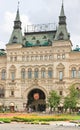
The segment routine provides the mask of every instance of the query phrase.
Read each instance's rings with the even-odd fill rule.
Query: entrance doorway
[[[46,107],[46,103],[45,98],[46,98],[44,92],[42,90],[38,89],[34,89],[30,91],[28,95],[28,99],[27,106],[28,110],[33,111],[41,111],[39,112],[45,111]]]
[[[10,111],[13,112],[14,110],[14,103],[10,103]]]

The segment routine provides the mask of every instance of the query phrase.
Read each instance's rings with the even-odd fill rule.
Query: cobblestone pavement
[[[0,124],[0,130],[80,130],[80,127],[73,125],[75,126],[71,125],[64,125],[62,126],[61,124],[57,125],[59,124],[55,125],[57,124],[53,125],[55,124],[45,125],[33,125],[22,123],[13,123],[7,124],[3,123],[5,124]]]

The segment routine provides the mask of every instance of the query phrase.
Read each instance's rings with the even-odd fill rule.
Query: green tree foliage
[[[73,86],[71,86],[69,90],[70,91],[68,96],[66,98],[65,96],[64,103],[64,108],[67,109],[69,108],[71,114],[71,110],[75,109],[77,104],[78,94],[78,90]]]
[[[55,112],[55,108],[57,108],[60,102],[60,97],[57,93],[56,91],[52,90],[49,94],[48,101],[49,105],[52,111],[52,107],[54,110]]]
[[[70,88],[70,97],[75,98],[77,99],[78,95],[78,90],[76,89],[74,85],[73,84]]]

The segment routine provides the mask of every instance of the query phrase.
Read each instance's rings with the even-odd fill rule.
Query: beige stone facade
[[[36,105],[38,105],[38,110],[42,111],[46,109],[45,103],[46,104],[47,103],[47,99],[50,91],[53,90],[57,91],[60,96],[61,94],[62,100],[60,104],[62,106],[64,97],[69,93],[69,87],[74,84],[76,88],[80,88],[80,52],[76,49],[77,50],[72,50],[72,44],[70,40],[71,39],[65,39],[67,34],[64,29],[66,25],[64,17],[63,12],[60,13],[63,13],[59,16],[64,19],[63,26],[61,22],[58,28],[56,31],[55,37],[57,37],[59,31],[61,37],[61,33],[63,33],[65,37],[63,38],[57,39],[53,39],[52,43],[51,45],[43,46],[34,46],[24,47],[21,41],[18,42],[20,43],[9,41],[11,42],[6,45],[6,54],[0,56],[0,106],[4,105],[5,106],[9,107],[12,109],[16,109],[20,111],[23,111],[30,106],[31,108],[32,106],[34,110],[36,109]],[[28,36],[24,36],[27,40],[29,36],[34,37],[33,36],[33,35],[41,40],[41,36],[45,36],[46,32],[45,31],[43,35],[43,32],[39,34],[34,32],[32,35],[32,33]],[[13,36],[14,33],[17,36],[15,32],[17,28],[19,29],[20,24],[16,27],[14,23],[14,32],[12,35]],[[34,94],[36,93],[40,94],[38,95],[39,100],[34,99]],[[79,101],[78,106],[80,106],[80,99]],[[62,4],[62,9],[61,11],[65,11],[63,10],[63,6]],[[20,22],[18,18],[18,25],[19,23]],[[17,12],[17,16],[18,14],[20,12]],[[11,36],[11,39],[12,41],[12,37]],[[49,33],[48,31],[47,34]],[[20,36],[21,38],[21,33]]]

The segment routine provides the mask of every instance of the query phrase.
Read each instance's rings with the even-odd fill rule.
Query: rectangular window
[[[14,91],[11,91],[11,96],[14,96]]]
[[[72,70],[72,78],[76,78],[76,70]]]
[[[11,72],[11,78],[13,82],[15,79],[15,72]]]
[[[53,59],[52,55],[50,55],[49,58],[51,61]]]
[[[80,69],[78,72],[78,76],[80,79]]]
[[[29,61],[29,56],[27,56],[26,59],[26,61]]]
[[[61,70],[59,73],[59,80],[63,80],[63,72]]]
[[[28,71],[28,78],[31,79],[32,77],[32,71]]]
[[[24,78],[25,80],[25,71],[22,71],[22,76],[21,74],[23,80]]]
[[[63,94],[63,92],[61,91],[59,91],[59,95],[62,96]]]
[[[40,60],[43,60],[43,56],[40,56]]]
[[[58,59],[60,59],[60,55],[58,53],[57,58]]]
[[[38,71],[35,71],[34,74],[34,78],[38,78]]]
[[[39,59],[38,56],[35,56],[35,60],[38,60]]]
[[[47,55],[45,55],[44,58],[46,61],[48,59]]]
[[[4,80],[6,79],[6,71],[3,70],[2,72],[1,79]]]
[[[45,78],[45,74],[46,75],[44,70],[42,70],[41,73],[41,78]]]
[[[52,78],[53,74],[52,70],[48,70],[48,78]]]
[[[32,62],[34,59],[34,57],[32,55],[31,58]]]
[[[22,61],[25,61],[25,56],[22,56]]]
[[[13,61],[13,57],[10,57],[10,61]]]
[[[62,54],[62,59],[65,59],[65,54]]]
[[[17,61],[17,57],[14,57],[14,61]]]

